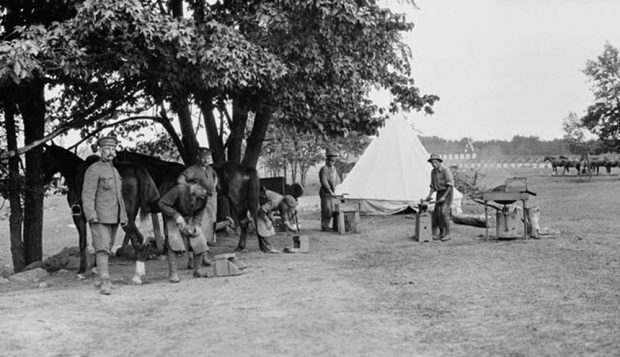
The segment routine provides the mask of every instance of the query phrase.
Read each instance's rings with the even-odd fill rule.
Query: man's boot
[[[167,254],[169,271],[169,282],[172,283],[177,283],[181,281],[178,275],[178,270],[177,266],[178,262],[178,254],[170,249],[168,248]]]
[[[99,273],[101,284],[100,289],[100,293],[104,295],[110,295],[111,293],[112,286],[110,278],[109,273],[108,263],[109,257],[107,252],[96,252],[96,258],[97,266]]]
[[[203,253],[203,261],[202,261],[203,266],[208,267],[210,267],[215,264],[214,263],[213,260],[209,258],[209,251]]]
[[[447,241],[451,240],[450,228],[450,224],[446,221],[443,223],[445,224],[444,233],[442,236],[441,241]]]
[[[202,253],[198,254],[194,253],[194,267],[193,276],[197,278],[207,277],[207,273],[205,272],[201,269],[203,260],[203,255],[204,257],[205,253]]]

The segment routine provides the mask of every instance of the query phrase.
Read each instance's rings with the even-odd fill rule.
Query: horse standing
[[[570,168],[575,168],[577,172],[578,177],[579,176],[581,171],[580,169],[582,165],[581,160],[571,160],[565,157],[564,168],[562,174],[563,175],[567,173],[568,173]]]
[[[218,194],[224,196],[229,204],[231,212],[239,224],[240,232],[238,244],[235,250],[240,251],[245,251],[248,227],[251,219],[256,223],[259,206],[259,198],[260,183],[257,171],[253,168],[232,162],[223,162],[225,163],[213,166],[218,176]],[[117,153],[117,157],[123,160],[140,163],[154,179],[161,195],[174,186],[179,175],[186,168],[182,164],[163,160],[146,155],[133,152],[122,151]],[[272,252],[268,239],[256,232],[261,252]]]
[[[128,217],[127,225],[123,229],[131,241],[136,253],[136,272],[132,280],[136,284],[142,284],[142,278],[145,274],[145,262],[148,257],[151,242],[146,241],[134,223],[139,210],[143,217],[156,207],[159,196],[154,182],[146,170],[138,165],[126,162],[114,163],[122,179],[122,193]],[[68,188],[67,200],[71,208],[73,220],[78,231],[80,253],[81,259],[78,274],[84,274],[88,268],[87,243],[87,223],[81,207],[81,193],[85,170],[93,163],[82,159],[64,148],[54,145],[44,146],[44,152],[42,157],[44,178],[49,182],[54,174],[59,173],[65,178],[65,182]]]
[[[557,157],[548,155],[544,157],[543,162],[548,162],[551,164],[552,168],[552,175],[558,175],[558,169],[556,168],[560,167],[564,168],[563,175],[567,170],[565,166],[567,161],[569,161],[567,157],[561,156]]]

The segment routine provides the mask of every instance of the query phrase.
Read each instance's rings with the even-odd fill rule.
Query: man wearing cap
[[[264,192],[264,202],[261,202],[261,209],[273,225],[273,212],[278,210],[280,215],[282,224],[290,231],[296,232],[298,230],[289,222],[294,216],[296,212],[297,200],[291,195],[282,195],[274,191],[265,189],[261,187],[261,197]]]
[[[337,171],[334,165],[337,155],[328,149],[326,152],[326,164],[320,169],[319,174],[320,187],[319,192],[321,208],[321,231],[331,231],[330,222],[332,220],[333,208],[332,196],[335,194],[335,189],[338,184],[340,184],[340,179]]]
[[[115,238],[119,223],[123,226],[127,224],[127,215],[122,194],[122,183],[120,175],[112,163],[116,155],[117,138],[110,136],[105,136],[98,140],[100,159],[87,168],[85,173],[81,196],[84,214],[91,228],[92,242],[96,255],[96,263],[99,274],[99,280],[96,285],[100,284],[100,294],[110,295],[112,286],[109,273],[108,263],[109,257]]]
[[[191,247],[193,252],[194,264],[194,277],[203,277],[208,276],[201,269],[204,255],[207,251],[207,242],[202,227],[207,201],[207,190],[200,184],[194,182],[187,184],[178,184],[161,197],[158,203],[164,217],[164,221],[167,232],[167,253],[169,269],[169,281],[177,284],[180,280],[178,274],[178,257]]]
[[[210,149],[205,147],[200,147],[198,153],[197,162],[184,170],[177,179],[177,184],[183,184],[195,182],[204,187],[207,193],[207,204],[202,225],[205,236],[208,242],[215,242],[215,227],[217,208],[217,201],[215,189],[217,186],[217,174],[211,165],[213,162]]]
[[[452,202],[454,182],[453,176],[449,169],[441,164],[443,161],[439,155],[432,153],[430,157],[427,161],[434,167],[431,171],[431,180],[429,193],[425,200],[431,201],[433,192],[436,192],[436,199],[431,221],[432,232],[434,239],[438,239],[442,241],[447,241],[451,239],[450,224],[450,209]],[[439,227],[439,236],[437,236],[437,230]]]

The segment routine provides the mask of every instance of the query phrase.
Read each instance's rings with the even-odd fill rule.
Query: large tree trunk
[[[26,153],[24,200],[24,234],[23,238],[25,261],[28,264],[42,259],[43,204],[44,194],[44,185],[41,167],[42,148],[38,147]],[[43,138],[45,123],[45,111],[44,82],[38,78],[22,85],[20,95],[17,99],[24,123],[24,136],[26,145]]]
[[[18,272],[24,269],[26,265],[25,261],[23,244],[22,239],[22,233],[23,213],[21,203],[21,196],[19,166],[19,156],[14,156],[9,159],[8,191],[10,203],[10,214],[9,218],[10,236],[10,247],[14,270]],[[15,111],[14,103],[5,103],[5,126],[7,141],[7,147],[9,151],[16,150],[18,146],[16,136]]]
[[[184,148],[184,152],[181,153],[183,160],[186,164],[192,164],[196,162],[199,144],[196,138],[191,113],[187,99],[183,98],[174,103],[173,104],[172,109],[177,113],[182,136],[181,140],[182,140]]]
[[[222,139],[219,134],[215,116],[214,113],[214,108],[211,97],[203,94],[199,102],[204,121],[209,147],[213,152],[213,159],[215,163],[218,163],[226,161]]]
[[[258,107],[251,133],[247,140],[247,146],[242,164],[256,168],[260,155],[262,147],[270,122],[272,115],[270,108],[263,104]]]
[[[242,153],[242,146],[245,134],[245,131],[247,124],[248,115],[249,111],[244,101],[238,97],[233,100],[232,111],[232,125],[228,140],[228,160],[241,163]]]

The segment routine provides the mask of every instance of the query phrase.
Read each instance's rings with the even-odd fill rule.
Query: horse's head
[[[42,145],[43,152],[41,158],[41,165],[42,179],[46,182],[50,182],[55,174],[60,171],[60,167],[58,161],[58,156],[56,152],[59,147],[52,143],[50,146],[46,144]]]
[[[46,182],[50,182],[52,178],[56,173],[60,173],[67,179],[72,180],[78,171],[78,168],[82,166],[84,162],[79,156],[64,148],[56,145],[52,143],[51,145],[43,145],[42,164],[41,170],[42,172],[42,177]]]

